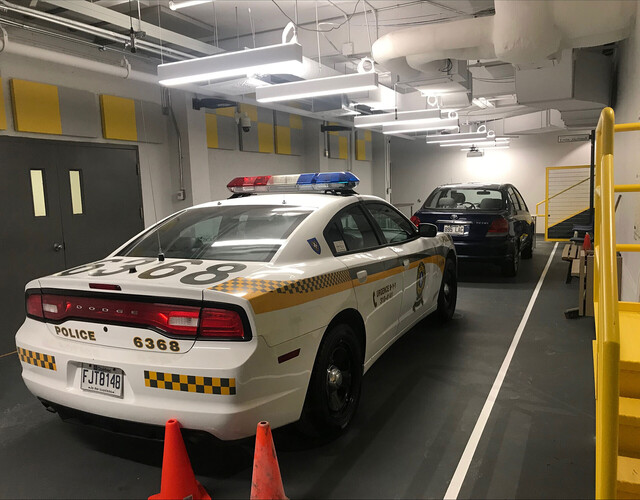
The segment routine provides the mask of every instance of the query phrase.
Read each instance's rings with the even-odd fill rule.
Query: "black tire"
[[[447,258],[446,261],[439,293],[437,311],[438,317],[443,321],[449,321],[453,316],[455,310],[457,299],[457,277],[454,258]]]
[[[521,252],[521,258],[524,259],[531,259],[533,255],[533,243],[531,240],[530,242]]]
[[[363,372],[363,349],[350,325],[340,324],[333,327],[325,334],[318,351],[311,376],[299,425],[300,430],[306,433],[329,437],[337,435],[346,429],[356,411],[359,402]]]
[[[513,250],[513,255],[505,261],[502,268],[502,272],[504,276],[511,277],[516,277],[519,268],[520,258],[520,250],[518,244],[516,243]]]

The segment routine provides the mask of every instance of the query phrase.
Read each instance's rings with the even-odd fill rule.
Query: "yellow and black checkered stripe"
[[[300,280],[285,281],[236,278],[210,288],[212,290],[241,295],[250,302],[256,314],[273,311],[290,307],[321,298],[351,288],[351,278],[348,271],[342,270]]]
[[[276,289],[277,293],[289,294],[300,293],[309,293],[318,290],[335,286],[338,286],[351,280],[349,272],[345,270],[346,271],[335,272],[294,281]]]
[[[145,370],[144,374],[145,380],[145,386],[155,388],[185,392],[222,395],[236,395],[236,382],[235,378],[222,378],[166,373]]]
[[[22,348],[18,348],[18,352],[20,360],[26,363],[43,368],[55,371],[57,371],[56,364],[54,356],[28,350]]]

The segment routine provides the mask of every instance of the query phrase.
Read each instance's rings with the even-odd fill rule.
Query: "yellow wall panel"
[[[339,158],[342,159],[347,159],[348,157],[348,138],[346,137],[341,136],[340,138],[339,136]]]
[[[2,80],[0,77],[0,130],[4,130],[7,129],[6,111],[5,108],[4,97],[2,84]]]
[[[207,148],[219,148],[217,118],[215,114],[205,113],[206,126]]]
[[[258,120],[258,110],[257,106],[253,105],[244,104],[240,104],[240,112],[243,113],[247,113],[249,117],[252,122],[257,122]]]
[[[303,127],[302,117],[298,115],[290,114],[289,116],[290,122],[289,126],[294,129],[302,129]]]
[[[366,160],[366,141],[359,138],[356,142],[356,160]]]
[[[132,99],[124,98],[108,95],[100,95],[100,101],[102,113],[102,119],[103,135],[105,139],[111,139],[135,141],[138,140],[135,111],[135,101]]]
[[[364,133],[364,140],[367,141],[371,141],[372,139],[372,132],[369,130],[365,130]]]
[[[227,107],[223,108],[217,108],[215,111],[216,114],[221,116],[225,116],[233,118],[235,117],[236,108],[234,107]]]
[[[16,79],[12,79],[11,84],[15,131],[62,135],[62,128],[59,103],[58,88],[54,85],[45,84]]]
[[[259,152],[268,153],[274,153],[274,127],[272,124],[264,123],[258,123],[258,148]]]
[[[291,129],[285,126],[281,126],[277,125],[276,128],[276,153],[280,154],[284,154],[291,155]]]

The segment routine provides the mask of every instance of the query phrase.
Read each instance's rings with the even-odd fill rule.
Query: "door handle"
[[[410,263],[409,259],[404,259],[403,261],[403,265],[405,269],[405,270],[409,268]]]
[[[61,243],[54,242],[53,246],[53,250],[56,252],[58,252],[64,248],[64,245]]]
[[[356,276],[360,283],[365,283],[368,275],[366,270],[360,270],[362,271],[358,271]]]

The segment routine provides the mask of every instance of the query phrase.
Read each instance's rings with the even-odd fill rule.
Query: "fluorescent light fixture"
[[[285,73],[298,70],[302,67],[302,47],[296,43],[287,43],[234,52],[230,52],[188,60],[158,65],[158,76],[160,85],[172,86],[203,81],[214,80],[250,75],[262,74]]]
[[[354,127],[372,127],[384,125],[399,124],[421,124],[440,121],[442,118],[448,116],[439,109],[427,109],[425,110],[409,111],[394,113],[385,113],[369,115],[363,115],[354,117]]]
[[[434,122],[422,124],[413,124],[411,123],[407,124],[403,123],[388,125],[384,125],[382,131],[384,135],[403,134],[415,132],[425,132],[439,130],[457,130],[459,126],[458,119],[447,119]]]
[[[490,108],[494,108],[495,106],[492,102],[483,97],[478,97],[480,98],[473,98],[471,103],[482,109]]]
[[[486,140],[493,137],[488,134],[486,130],[483,132],[472,132],[466,133],[446,134],[442,134],[427,136],[426,141],[428,144],[451,143],[469,142],[469,141],[474,139],[481,140]]]
[[[343,94],[377,89],[378,79],[377,73],[371,72],[369,73],[358,73],[308,80],[304,80],[279,84],[256,88],[256,100],[259,102],[271,102],[298,99],[321,96]]]
[[[169,1],[169,8],[174,11],[180,9],[190,7],[207,3],[210,3],[214,0],[186,0],[182,1]]]
[[[452,147],[475,146],[479,148],[496,146],[500,146],[509,145],[509,139],[501,140],[496,140],[498,139],[490,141],[471,141],[463,143],[441,143],[439,147]]]
[[[484,147],[481,149],[489,149],[493,150],[498,149],[508,149],[511,147],[508,145],[504,146]],[[476,151],[479,149],[477,148],[461,148],[461,151],[468,151],[466,152],[472,151]]]

